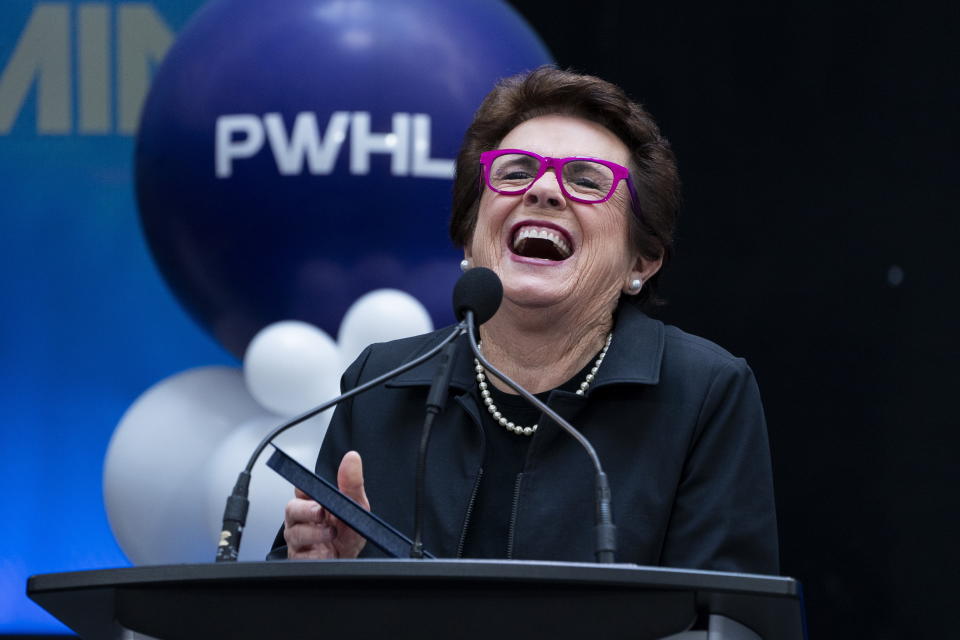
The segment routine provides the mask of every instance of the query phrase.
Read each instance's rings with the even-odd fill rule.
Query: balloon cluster
[[[107,514],[115,536],[125,554],[135,565],[211,561],[215,552],[224,501],[239,472],[262,437],[276,425],[336,395],[342,371],[367,344],[425,333],[433,328],[429,313],[415,298],[401,291],[385,289],[367,293],[354,303],[343,318],[336,342],[324,330],[300,321],[281,321],[268,326],[257,334],[244,355],[243,368],[203,367],[187,370],[159,382],[142,394],[125,413],[109,444],[104,470],[104,491]],[[284,504],[292,497],[292,488],[260,460],[255,468],[250,487],[251,506],[240,560],[263,560],[281,523]],[[330,418],[330,410],[281,435],[276,444],[308,467],[312,466]]]

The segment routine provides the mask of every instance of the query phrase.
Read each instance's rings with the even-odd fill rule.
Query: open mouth
[[[548,227],[529,224],[520,224],[513,231],[510,244],[511,251],[516,254],[523,257],[554,261],[563,261],[572,255],[571,242],[563,231]]]

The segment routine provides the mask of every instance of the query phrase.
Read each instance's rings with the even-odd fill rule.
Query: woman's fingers
[[[299,497],[304,494],[298,490],[296,497],[288,502],[285,509],[284,537],[288,550],[288,559],[327,559],[337,557],[338,553],[334,543],[338,530],[327,522],[327,513],[319,504],[312,500]]]
[[[308,498],[295,497],[286,504],[285,511],[285,526],[288,528],[299,523],[321,523],[324,519],[324,509],[316,502]]]
[[[357,502],[366,509],[370,509],[369,502],[365,493],[364,485],[362,459],[357,451],[349,451],[344,456],[339,467],[337,476],[338,486],[341,492],[345,494]]]
[[[335,543],[339,533],[337,528],[329,523],[328,518],[329,514],[316,502],[295,497],[287,505],[285,512],[284,538],[287,544],[288,558],[295,559],[327,559],[339,557],[339,552]]]
[[[355,451],[351,451],[344,455],[338,470],[337,479],[339,490],[368,510],[370,506],[364,489],[363,470],[361,456]],[[336,537],[332,544],[336,547],[338,557],[345,558],[356,558],[366,544],[367,540],[331,515],[329,521],[335,523],[338,529]]]
[[[366,540],[297,488],[293,499],[288,502],[285,509],[284,537],[288,548],[288,558],[296,559],[317,558],[355,558],[364,547]],[[364,488],[362,460],[356,451],[351,451],[344,455],[338,470],[337,479],[339,490],[369,511],[370,507]]]
[[[337,536],[337,532],[336,528],[322,524],[299,524],[285,529],[284,536],[289,549],[304,550],[310,549],[324,545],[332,545]]]

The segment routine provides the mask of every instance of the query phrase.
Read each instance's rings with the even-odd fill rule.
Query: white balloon
[[[339,351],[333,340],[323,331],[308,323],[297,321],[282,321],[268,326],[259,332],[250,343],[244,357],[244,374],[250,394],[267,410],[283,416],[292,416],[303,412],[338,394],[341,371]]]
[[[339,328],[338,339],[344,368],[354,361],[366,346],[372,343],[382,342],[422,334],[433,330],[433,325],[429,313],[417,299],[403,291],[392,289],[379,289],[361,296],[346,312]]]
[[[257,561],[264,560],[283,521],[285,504],[293,497],[293,487],[281,476],[265,465],[266,461],[273,452],[273,447],[268,446],[257,461],[251,475],[249,494],[249,508],[246,525],[243,531],[238,557],[242,561]],[[276,417],[258,416],[239,425],[217,449],[208,465],[206,483],[208,517],[206,523],[209,544],[214,548],[219,538],[224,507],[240,472],[244,469],[252,452],[263,437],[278,424]],[[333,409],[282,433],[275,441],[281,449],[309,469],[314,468],[319,448]]]
[[[202,494],[206,466],[211,456],[238,424],[264,413],[246,390],[241,370],[227,367],[202,367],[177,374],[155,384],[137,399],[125,413],[111,439],[105,459],[103,480],[105,508],[114,536],[130,561],[137,565],[212,561],[216,552],[216,539],[211,539],[207,525],[207,503]]]

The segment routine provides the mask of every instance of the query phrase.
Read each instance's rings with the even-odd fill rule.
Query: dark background
[[[766,406],[775,471],[783,573],[803,581],[811,638],[936,638],[955,636],[958,511],[957,426],[957,268],[957,160],[960,53],[958,9],[889,2],[719,3],[512,0],[512,4],[539,32],[560,66],[596,74],[620,85],[652,112],[677,153],[685,195],[674,261],[664,274],[664,320],[715,341],[749,361],[757,375]]]

